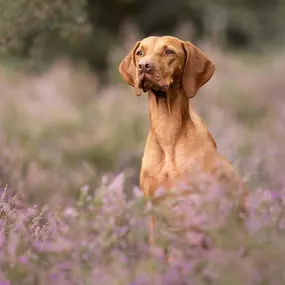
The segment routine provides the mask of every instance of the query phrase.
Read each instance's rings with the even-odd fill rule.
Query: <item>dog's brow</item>
[[[165,44],[163,47],[163,49],[171,49],[175,50],[176,49],[173,45],[169,45]]]
[[[156,48],[156,46],[158,42],[159,38],[154,37],[150,39],[152,40],[148,42],[144,45],[146,46],[145,49],[147,49],[147,52],[151,52],[150,53],[154,51]]]

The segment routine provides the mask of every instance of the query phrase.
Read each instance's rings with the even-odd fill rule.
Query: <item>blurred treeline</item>
[[[75,60],[86,60],[101,78],[101,82],[108,77],[106,72],[109,62],[108,58],[114,47],[122,46],[124,41],[124,33],[126,24],[132,24],[141,36],[146,36],[154,34],[173,34],[180,28],[184,31],[183,35],[186,40],[197,40],[206,38],[212,40],[222,48],[229,49],[244,49],[262,52],[268,45],[276,46],[284,42],[285,10],[285,0],[201,0],[197,1],[189,0],[146,0],[142,1],[136,0],[9,0],[0,0],[0,46],[1,56],[5,59],[25,59],[25,63],[35,66],[39,63],[50,63],[63,55]]]

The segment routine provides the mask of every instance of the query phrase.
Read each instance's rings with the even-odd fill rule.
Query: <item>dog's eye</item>
[[[165,52],[165,54],[174,54],[174,51],[167,49]]]
[[[138,51],[137,50],[136,55],[141,56],[143,55],[142,51]]]

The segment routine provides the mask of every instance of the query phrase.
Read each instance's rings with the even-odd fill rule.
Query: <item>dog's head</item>
[[[199,49],[189,42],[184,42],[174,37],[166,36],[161,37],[149,37],[137,42],[132,50],[123,60],[120,64],[119,70],[125,82],[134,87],[138,96],[142,93],[150,90],[157,91],[166,91],[173,86],[182,86],[186,94],[189,98],[194,97],[199,88],[205,84],[212,76],[215,70],[215,66]]]

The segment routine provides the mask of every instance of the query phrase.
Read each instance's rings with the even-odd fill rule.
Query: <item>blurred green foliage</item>
[[[238,0],[217,0],[213,1],[205,0],[198,1],[182,0],[160,0],[154,1],[122,0],[118,1],[110,0],[18,0],[14,1],[0,0],[0,48],[2,56],[12,55],[16,59],[28,59],[28,63],[37,66],[38,61],[48,63],[62,55],[69,56],[74,59],[86,59],[98,73],[102,80],[107,78],[106,72],[109,63],[108,56],[114,47],[121,46],[123,42],[122,27],[126,22],[134,24],[142,36],[157,34],[174,34],[178,27],[184,24],[190,29],[183,34],[187,40],[193,39],[214,38],[219,45],[228,48],[251,48],[255,50],[261,50],[265,43],[270,43],[276,45],[284,40],[283,28],[285,23],[285,0],[258,1]]]

